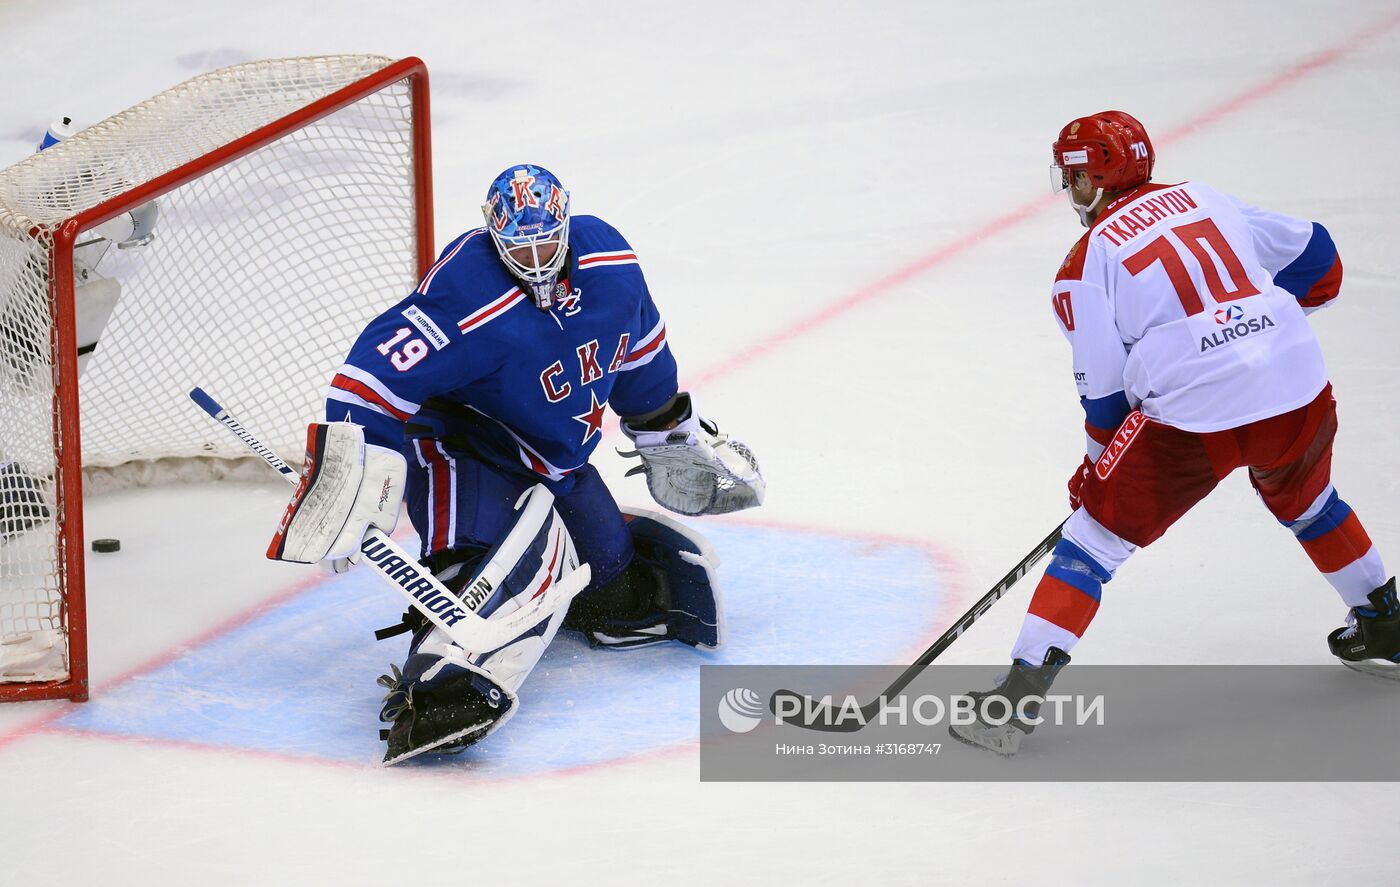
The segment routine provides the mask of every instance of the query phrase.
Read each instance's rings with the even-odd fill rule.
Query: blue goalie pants
[[[423,541],[421,554],[425,558],[449,549],[484,552],[505,536],[517,517],[513,507],[526,490],[541,482],[556,496],[554,506],[572,536],[580,561],[589,564],[592,572],[589,590],[602,588],[622,572],[634,556],[633,541],[617,504],[596,470],[588,464],[557,482],[491,465],[466,450],[452,448],[435,438],[412,439],[404,449],[410,467],[406,495],[409,517]]]

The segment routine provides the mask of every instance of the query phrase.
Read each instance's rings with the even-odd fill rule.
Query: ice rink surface
[[[1050,139],[1069,118],[1115,106],[1139,116],[1155,138],[1158,182],[1200,179],[1266,207],[1325,222],[1347,270],[1340,303],[1312,319],[1325,347],[1342,417],[1334,479],[1392,565],[1400,561],[1397,206],[1400,202],[1400,10],[1394,2],[945,3],[451,4],[105,3],[10,0],[0,5],[0,166],[23,157],[55,115],[89,124],[199,72],[253,58],[350,52],[421,56],[432,73],[437,243],[475,225],[483,188],[499,169],[524,159],[551,167],[573,191],[576,211],[602,215],[626,234],[640,255],[678,361],[703,410],[756,449],[769,480],[769,503],[750,517],[704,524],[720,552],[732,646],[713,662],[907,662],[1064,516],[1064,481],[1082,454],[1082,417],[1047,296],[1054,270],[1081,230],[1069,206],[1045,194]],[[1398,883],[1383,800],[1389,785],[1249,784],[700,784],[692,691],[703,654],[681,649],[603,656],[562,640],[523,690],[521,716],[467,761],[379,770],[376,675],[403,650],[368,633],[395,618],[398,601],[356,573],[333,582],[261,556],[287,492],[275,477],[266,484],[197,485],[106,494],[88,502],[88,536],[122,538],[121,554],[89,557],[94,701],[0,708],[0,882],[151,884],[799,883],[1124,885]],[[1102,663],[1321,663],[1344,608],[1238,475],[1120,572],[1075,660]],[[951,663],[1003,662],[1029,598],[1029,579],[948,652]],[[595,460],[624,502],[647,505],[645,489],[606,446]],[[362,621],[327,625],[316,602],[354,600]],[[1376,778],[1400,778],[1388,737],[1376,737]]]

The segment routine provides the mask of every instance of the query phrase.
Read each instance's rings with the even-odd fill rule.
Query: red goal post
[[[192,384],[207,384],[268,433],[268,445],[298,462],[306,423],[318,418],[326,384],[362,325],[413,288],[434,260],[428,82],[422,61],[361,55],[267,60],[236,65],[193,78],[0,172],[0,701],[88,697],[83,481],[101,486],[227,475],[244,455],[183,398]],[[102,226],[143,208],[157,219],[149,243],[117,243],[103,237]],[[99,292],[116,299],[80,374],[78,331],[94,329],[91,314]]]

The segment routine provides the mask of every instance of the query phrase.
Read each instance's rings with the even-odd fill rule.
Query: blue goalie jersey
[[[329,421],[349,420],[363,426],[368,443],[401,450],[406,436],[449,439],[501,468],[557,482],[586,463],[601,437],[606,406],[623,416],[641,415],[662,407],[677,391],[677,367],[666,342],[666,330],[631,247],[615,229],[594,216],[573,217],[563,294],[548,311],[539,309],[505,269],[485,228],[470,231],[451,242],[412,294],[368,323],[331,383],[326,410]]]

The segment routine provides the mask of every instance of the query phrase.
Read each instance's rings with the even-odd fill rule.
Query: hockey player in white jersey
[[[1069,481],[1072,514],[1036,591],[1012,652],[1013,668],[992,693],[1016,704],[1045,693],[1096,613],[1103,586],[1138,548],[1150,544],[1236,468],[1245,467],[1263,503],[1294,535],[1349,610],[1347,624],[1327,637],[1331,652],[1354,667],[1384,671],[1400,663],[1400,616],[1395,585],[1360,522],[1330,482],[1336,410],[1321,349],[1305,315],[1330,304],[1338,294],[1343,269],[1330,236],[1322,225],[1261,210],[1199,182],[1152,183],[1155,151],[1141,122],[1121,111],[1107,111],[1070,121],[1053,144],[1053,185],[1067,194],[1087,231],[1069,251],[1051,288],[1051,307],[1072,349],[1074,378],[1086,419],[1086,456]],[[1029,701],[1024,714],[999,727],[981,723],[951,729],[955,738],[1005,754],[1014,754],[1037,711]]]

